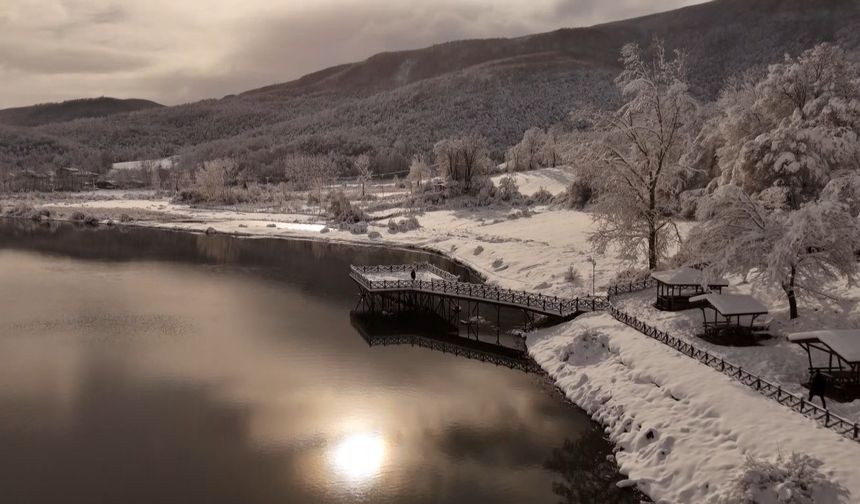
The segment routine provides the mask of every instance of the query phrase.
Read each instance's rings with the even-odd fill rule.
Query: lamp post
[[[589,256],[587,260],[592,266],[592,296],[596,295],[595,294],[595,276],[596,260],[591,256]]]

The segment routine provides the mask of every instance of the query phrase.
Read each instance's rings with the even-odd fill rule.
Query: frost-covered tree
[[[719,145],[716,151],[721,172],[720,183],[738,185],[751,195],[777,187],[785,197],[785,205],[798,209],[804,202],[815,200],[823,187],[828,184],[835,170],[860,169],[860,66],[851,62],[840,48],[829,44],[819,44],[796,58],[786,57],[784,62],[770,66],[766,76],[760,79],[750,75],[731,84],[723,92],[718,102],[720,113],[713,131]]]
[[[420,188],[423,180],[430,179],[432,172],[429,166],[421,155],[417,154],[412,159],[409,170],[408,179],[416,183],[418,188]]]
[[[370,167],[371,166],[370,157],[366,154],[362,154],[355,159],[355,167],[358,173],[359,181],[361,185],[361,197],[365,198],[366,195],[365,190],[367,184],[372,180],[373,173]]]
[[[474,180],[487,172],[490,163],[487,145],[485,138],[475,133],[469,133],[463,135],[446,139],[437,143],[434,148],[438,170],[453,181],[461,185],[464,192],[471,192]]]
[[[521,140],[515,145],[508,150],[506,157],[506,168],[510,171],[520,171],[533,170],[543,166],[543,155],[546,133],[540,127],[532,127],[525,131]]]
[[[686,169],[683,159],[693,141],[697,125],[697,104],[689,94],[685,78],[683,54],[677,52],[671,57],[667,55],[661,42],[655,40],[652,49],[653,55],[647,57],[635,43],[624,46],[622,52],[623,70],[615,81],[626,103],[614,113],[601,114],[596,122],[600,135],[599,140],[590,144],[594,170],[599,193],[594,209],[597,226],[590,239],[600,253],[611,244],[617,244],[627,257],[640,257],[644,251],[650,269],[654,269],[673,241],[679,239],[672,210]]]
[[[685,246],[686,258],[692,262],[709,264],[712,269],[721,273],[736,273],[750,276],[768,285],[779,286],[786,294],[791,318],[798,317],[797,302],[798,293],[816,296],[821,295],[821,288],[826,282],[837,279],[853,279],[857,272],[855,253],[860,247],[860,228],[846,205],[829,200],[807,202],[797,209],[769,209],[758,199],[751,197],[738,186],[729,185],[718,188],[699,208],[699,216],[704,222],[693,229]]]

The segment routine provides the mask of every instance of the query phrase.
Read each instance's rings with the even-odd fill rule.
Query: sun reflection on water
[[[340,441],[334,448],[330,455],[331,464],[334,471],[342,477],[352,482],[358,483],[370,480],[377,476],[380,471],[384,461],[386,449],[385,439],[379,433],[357,433],[349,436]]]

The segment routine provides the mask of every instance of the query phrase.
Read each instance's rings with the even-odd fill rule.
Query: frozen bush
[[[375,231],[372,231],[368,232],[368,238],[373,239],[379,239],[381,238],[381,234],[377,231],[373,230]]]
[[[552,194],[543,187],[540,187],[538,191],[531,196],[530,199],[533,204],[546,205],[551,203],[554,198]]]
[[[330,218],[337,222],[350,223],[355,223],[361,221],[366,220],[366,216],[362,210],[353,206],[349,200],[342,191],[338,191],[331,194],[328,212]]]
[[[31,204],[25,203],[19,203],[14,206],[6,210],[6,215],[16,217],[27,217],[33,215],[35,211]]]
[[[92,215],[87,215],[89,216],[84,217],[83,222],[85,225],[94,226],[98,226],[99,224],[99,219],[96,217]]]
[[[841,502],[849,494],[844,487],[827,479],[819,470],[822,462],[805,454],[792,453],[787,459],[780,455],[773,461],[748,458],[726,493],[721,496],[720,502],[735,504],[775,503],[784,504],[812,504],[818,502]]]
[[[581,178],[574,180],[568,190],[568,195],[567,204],[568,208],[577,209],[583,209],[590,201],[593,195],[593,190],[590,184],[585,180]]]
[[[344,229],[347,229],[350,233],[355,234],[362,234],[367,233],[368,227],[367,222],[361,221],[356,223],[346,224]]]
[[[512,176],[508,175],[500,179],[498,193],[499,198],[503,201],[511,201],[520,196],[519,189],[516,179]]]
[[[633,282],[638,282],[646,280],[650,278],[650,271],[647,269],[631,268],[619,271],[609,282],[610,285],[621,284],[627,284]]]
[[[484,250],[484,248],[483,247],[479,245],[474,249],[473,254],[476,255],[476,256],[481,254]]]
[[[565,281],[572,284],[572,285],[577,286],[582,283],[582,276],[578,270],[571,265],[565,272],[564,277]]]
[[[86,217],[86,216],[83,212],[77,211],[75,211],[71,214],[70,219],[74,221],[83,221]]]
[[[131,222],[133,219],[128,214],[124,213],[122,214],[121,214],[119,218],[120,222],[125,223]]]

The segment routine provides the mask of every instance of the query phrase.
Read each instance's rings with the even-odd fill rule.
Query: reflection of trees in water
[[[545,469],[560,474],[562,481],[553,482],[553,492],[560,498],[559,502],[565,504],[594,503],[598,502],[607,504],[618,503],[638,502],[644,497],[629,489],[620,489],[614,484],[620,479],[615,463],[609,458],[608,443],[604,440],[598,428],[594,427],[594,432],[585,433],[576,440],[565,440],[563,447],[554,449],[550,457],[544,464]]]

